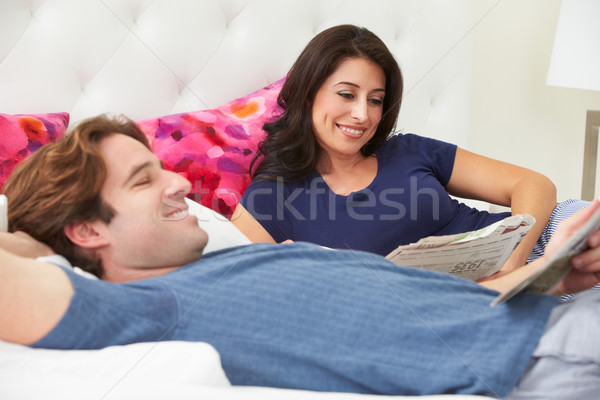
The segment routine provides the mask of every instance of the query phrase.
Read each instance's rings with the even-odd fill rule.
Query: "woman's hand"
[[[28,258],[34,258],[53,255],[56,253],[52,249],[43,243],[36,240],[26,233],[21,231],[19,231],[12,233],[0,232],[0,247],[13,254]]]

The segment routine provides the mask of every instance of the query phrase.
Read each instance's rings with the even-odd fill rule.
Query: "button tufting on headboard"
[[[471,57],[472,0],[430,0],[370,0],[202,0],[47,0],[43,1],[11,0],[0,3],[0,113],[70,112],[72,122],[103,112],[123,113],[137,120],[180,112],[212,108],[260,88],[283,77],[301,50],[314,34],[332,25],[351,23],[369,27],[386,42],[398,60],[405,75],[405,95],[398,128],[466,145],[468,141]]]

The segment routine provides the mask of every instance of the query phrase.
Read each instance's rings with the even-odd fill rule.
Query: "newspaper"
[[[515,248],[534,224],[535,220],[530,214],[516,214],[479,230],[454,235],[434,236],[424,238],[415,243],[400,246],[385,257],[398,265],[422,268],[447,273],[475,281],[493,274],[501,268]]]
[[[571,269],[571,265],[570,261],[573,256],[582,252],[587,248],[587,240],[591,234],[600,229],[600,207],[594,213],[567,241],[557,252],[538,268],[534,270],[524,278],[514,283],[510,287],[503,291],[494,299],[490,305],[493,306],[505,301],[524,290],[535,293],[546,293],[555,287]]]

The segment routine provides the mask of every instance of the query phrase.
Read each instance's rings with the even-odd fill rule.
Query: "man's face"
[[[100,229],[110,243],[102,257],[106,269],[109,264],[130,270],[134,275],[139,273],[143,276],[148,273],[148,269],[181,266],[199,259],[208,239],[206,232],[199,227],[195,217],[188,215],[188,208],[184,200],[191,187],[189,181],[175,173],[164,170],[159,160],[141,143],[123,134],[115,134],[101,140],[100,149],[107,167],[107,175],[101,191],[102,200],[114,209],[115,215],[109,224],[101,224]]]

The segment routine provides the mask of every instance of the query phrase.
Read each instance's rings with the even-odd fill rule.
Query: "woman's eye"
[[[354,98],[354,95],[350,93],[344,92],[339,92],[338,95],[345,99],[349,100]]]
[[[375,99],[370,99],[369,102],[374,105],[378,106],[382,106],[383,104],[383,100],[378,98],[373,98]]]

